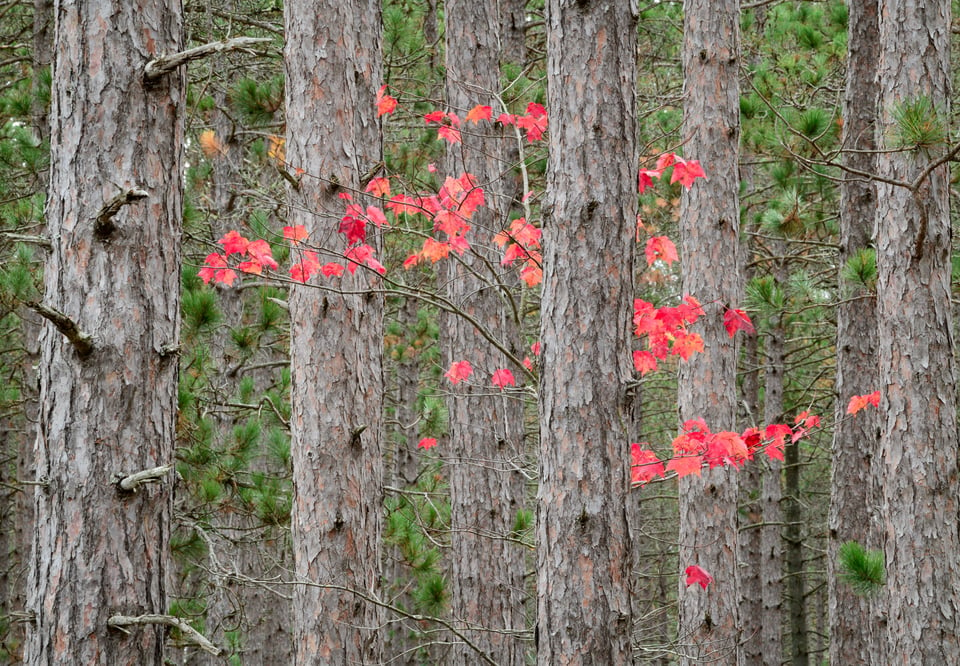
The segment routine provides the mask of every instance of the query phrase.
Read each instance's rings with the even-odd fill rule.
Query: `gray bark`
[[[383,611],[368,599],[378,597],[381,583],[380,547],[383,517],[382,460],[382,331],[383,301],[378,276],[361,266],[353,276],[345,272],[339,286],[343,292],[327,292],[308,285],[293,286],[290,296],[292,375],[292,446],[295,494],[291,521],[297,586],[293,605],[294,641],[297,648],[296,663],[379,663],[382,657]],[[336,221],[344,208],[338,194],[341,186],[357,193],[360,177],[379,161],[380,144],[374,102],[381,78],[381,29],[380,2],[357,0],[348,3],[322,1],[285,4],[285,50],[287,129],[286,158],[292,168],[305,170],[298,189],[289,191],[289,223],[306,225],[313,243],[346,249]],[[325,255],[323,263],[337,258]]]
[[[172,487],[170,480],[128,494],[113,485],[116,476],[173,463],[179,332],[180,233],[184,89],[182,76],[176,72],[147,87],[142,72],[149,59],[181,47],[181,20],[179,2],[114,2],[102,0],[78,4],[56,3],[55,55],[51,121],[51,176],[47,213],[53,247],[45,272],[45,305],[66,315],[83,331],[91,334],[92,351],[86,354],[49,322],[42,335],[39,435],[36,444],[36,479],[45,483],[34,492],[36,521],[27,606],[37,616],[28,634],[25,663],[161,664],[165,629],[151,625],[133,628],[129,634],[107,629],[107,619],[114,614],[161,614],[167,611],[168,569]],[[122,207],[112,218],[113,233],[96,237],[93,225],[103,205],[117,195],[118,188],[144,190],[148,198]]]
[[[889,593],[886,653],[905,663],[941,664],[960,663],[960,571],[958,529],[956,386],[951,319],[951,230],[949,210],[949,166],[936,167],[915,191],[885,183],[877,184],[878,326],[879,385],[881,390],[880,447],[882,451],[884,543]],[[878,170],[881,177],[911,181],[946,151],[943,141],[932,140],[929,145],[888,152],[904,134],[893,119],[898,105],[913,104],[925,96],[945,126],[949,117],[951,5],[946,1],[883,0],[880,5],[879,107],[880,111]]]
[[[693,329],[704,338],[704,352],[681,364],[679,387],[679,410],[681,421],[702,417],[712,430],[737,430],[737,346],[722,326],[725,307],[738,307],[742,292],[739,232],[739,66],[740,54],[738,0],[715,2],[688,0],[685,4],[683,60],[685,80],[684,125],[685,155],[700,161],[710,180],[698,182],[682,195],[680,229],[683,290],[702,301],[706,314]],[[709,590],[687,585],[681,575],[678,603],[681,664],[696,663],[706,659],[734,665],[742,658],[739,605],[738,532],[738,471],[720,467],[680,479],[680,569],[696,564],[707,570],[715,578]]]
[[[636,65],[636,15],[629,3],[571,3],[553,0],[547,3],[548,106],[551,127],[544,228],[545,263],[541,313],[540,478],[537,525],[538,551],[538,660],[540,664],[626,664],[631,660],[631,539],[625,502],[629,487],[628,383],[631,379],[630,350],[636,215],[635,71]]]
[[[468,358],[474,367],[476,381],[462,383],[449,392],[450,437],[451,553],[451,612],[474,643],[498,664],[525,664],[524,546],[508,540],[516,514],[524,505],[524,478],[521,473],[524,427],[522,395],[490,388],[489,378],[495,370],[512,367],[509,361],[479,335],[472,324],[455,314],[446,314],[441,321],[446,364]],[[484,123],[477,127],[467,122],[462,128],[462,143],[449,147],[447,159],[448,176],[472,173],[486,200],[471,219],[471,250],[460,259],[447,259],[447,297],[486,328],[497,333],[515,355],[520,352],[521,336],[513,299],[520,297],[516,278],[506,271],[490,271],[488,267],[500,267],[500,256],[492,237],[508,225],[515,194],[510,163],[511,136]],[[502,17],[496,3],[450,0],[445,4],[447,104],[462,117],[477,103],[499,108]],[[448,659],[451,664],[475,664],[478,656],[468,647],[459,644]],[[511,368],[519,377],[520,368]]]

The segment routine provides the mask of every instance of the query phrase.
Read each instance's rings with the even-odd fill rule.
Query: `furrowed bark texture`
[[[724,331],[723,318],[726,307],[739,307],[742,289],[739,231],[738,161],[739,153],[739,6],[737,0],[718,2],[686,0],[683,57],[685,80],[684,131],[686,157],[700,160],[709,180],[699,180],[681,197],[681,260],[684,291],[702,301],[706,314],[693,329],[704,338],[704,351],[681,364],[679,390],[680,421],[702,417],[712,430],[737,430],[737,343]],[[729,664],[737,664],[740,638],[737,542],[738,471],[718,468],[680,479],[680,569],[697,563],[713,575],[715,581],[707,590],[685,584],[685,576],[681,576],[679,591],[681,663],[698,663],[706,659]]]
[[[625,506],[629,485],[629,359],[636,215],[635,72],[636,13],[630,2],[588,3],[553,0],[547,3],[548,99],[551,132],[545,213],[545,272],[541,311],[542,366],[540,404],[540,484],[538,496],[538,661],[542,665],[630,663],[631,654],[631,538]]]
[[[883,486],[882,510],[889,595],[886,653],[898,663],[934,664],[960,663],[960,570],[958,534],[956,387],[951,318],[951,231],[949,211],[949,167],[943,165],[932,172],[915,193],[882,182],[877,185],[878,340]],[[927,98],[944,124],[949,116],[949,71],[950,3],[945,1],[882,0],[880,4],[880,148],[878,171],[884,177],[910,181],[946,150],[942,142],[892,153],[881,149],[899,146],[897,137],[910,138],[894,121],[895,110]]]
[[[838,549],[844,542],[855,541],[870,549],[882,548],[882,534],[879,528],[877,468],[879,436],[877,410],[869,407],[851,418],[845,412],[851,396],[870,393],[878,389],[876,297],[869,285],[847,282],[839,275],[841,298],[837,308],[836,381],[837,403],[831,467],[832,480],[827,561],[828,572],[831,664],[881,663],[886,653],[882,646],[885,617],[880,613],[881,598],[856,594],[850,586],[838,580]],[[879,58],[879,22],[877,0],[848,0],[849,23],[847,74],[843,113],[844,166],[872,174],[876,169],[876,149],[877,95],[876,69]],[[864,177],[846,173],[840,189],[840,263],[841,270],[858,251],[872,247],[877,203],[874,184]]]
[[[53,247],[45,271],[45,304],[69,316],[84,331],[92,334],[93,352],[81,359],[73,345],[48,322],[42,335],[39,433],[35,449],[37,479],[47,482],[34,493],[36,517],[28,603],[37,618],[27,638],[26,663],[162,664],[165,629],[145,625],[126,634],[106,628],[111,614],[166,613],[173,483],[155,484],[127,494],[112,485],[115,476],[173,463],[177,385],[176,348],[179,342],[180,223],[182,196],[183,79],[177,72],[145,87],[142,68],[152,57],[181,48],[181,9],[178,2],[92,0],[84,3],[57,3],[51,122],[51,179],[46,213]],[[116,195],[119,188],[145,190],[149,197],[121,208],[113,218],[114,231],[107,239],[94,236],[94,222],[102,206]]]
[[[451,612],[474,643],[498,664],[524,664],[524,548],[508,539],[518,510],[523,508],[524,478],[521,473],[524,426],[522,395],[492,388],[489,380],[495,370],[512,367],[505,357],[482,338],[471,323],[454,314],[444,314],[442,321],[446,364],[469,358],[474,368],[474,382],[462,382],[449,392],[451,529]],[[512,133],[504,133],[487,123],[462,125],[462,143],[448,147],[447,175],[474,174],[476,185],[484,190],[485,204],[475,212],[469,237],[473,248],[459,259],[447,259],[447,294],[451,301],[504,341],[515,355],[523,356],[518,318],[520,294],[514,272],[499,272],[501,254],[492,237],[507,226],[516,187],[510,163]],[[501,38],[501,18],[497,3],[450,0],[445,4],[446,36],[446,90],[448,107],[463,118],[471,107],[483,103],[499,109]],[[448,658],[451,664],[477,664],[476,652],[459,644]],[[522,369],[511,368],[519,380]]]
[[[360,266],[352,276],[346,272],[338,285],[344,293],[328,292],[309,286],[294,286],[290,296],[292,375],[292,452],[295,495],[291,519],[296,576],[306,584],[296,586],[293,613],[297,664],[379,664],[382,651],[382,610],[348,590],[321,587],[335,584],[368,596],[378,596],[380,585],[380,549],[383,503],[381,442],[383,389],[382,364],[382,330],[383,302],[378,275]],[[345,239],[336,230],[345,205],[337,193],[349,189],[359,201],[360,177],[379,161],[380,147],[374,100],[381,78],[380,4],[371,0],[348,2],[286,3],[285,8],[286,39],[285,54],[287,126],[286,157],[291,170],[304,169],[299,191],[290,191],[289,223],[307,226],[311,243],[346,251]],[[342,257],[321,254],[321,261],[346,263]],[[367,243],[375,247],[372,224]]]

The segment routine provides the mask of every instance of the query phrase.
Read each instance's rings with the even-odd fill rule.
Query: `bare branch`
[[[108,619],[108,626],[129,633],[125,627],[140,625],[152,625],[157,624],[177,628],[191,642],[212,655],[219,656],[222,650],[215,645],[186,622],[180,618],[169,615],[147,614],[138,616],[132,616],[114,615]]]
[[[236,50],[246,50],[255,45],[273,42],[268,38],[237,37],[217,42],[209,43],[180,52],[161,56],[147,63],[144,70],[144,77],[147,82],[155,81],[161,77],[194,60],[218,53]]]
[[[87,357],[93,350],[92,336],[82,331],[70,317],[59,311],[37,302],[27,302],[26,305],[43,317],[49,320],[73,345],[81,358]]]
[[[173,467],[171,464],[145,470],[129,475],[117,474],[117,485],[123,490],[130,492],[136,492],[140,485],[161,481]]]
[[[121,192],[115,196],[102,207],[98,213],[94,225],[94,233],[96,237],[102,240],[111,235],[116,229],[112,219],[120,210],[124,206],[148,197],[150,195],[146,191],[138,189],[130,189]]]
[[[11,232],[0,232],[0,237],[9,242],[14,243],[19,242],[39,245],[48,250],[52,248],[52,245],[48,237],[37,235],[30,235]]]

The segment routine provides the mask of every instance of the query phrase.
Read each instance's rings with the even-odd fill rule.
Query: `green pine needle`
[[[843,544],[838,551],[838,562],[840,570],[839,579],[851,586],[856,594],[863,596],[867,596],[877,593],[885,584],[885,565],[883,552],[879,550],[867,550],[860,544],[854,541],[850,541]]]

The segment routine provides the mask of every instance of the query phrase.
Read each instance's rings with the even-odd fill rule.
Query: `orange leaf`
[[[226,148],[218,138],[213,130],[205,130],[199,134],[199,144],[204,155],[208,158],[227,154]]]
[[[467,121],[473,122],[475,124],[482,120],[490,120],[492,116],[492,110],[490,106],[481,105],[477,105],[469,111],[465,119]]]
[[[387,86],[383,84],[378,91],[376,98],[377,112],[377,116],[380,117],[386,114],[392,113],[395,109],[397,105],[397,100],[386,93]]]
[[[855,414],[869,405],[873,405],[875,407],[879,407],[880,395],[880,391],[878,390],[870,394],[852,396],[847,407],[846,413],[851,415]]]

